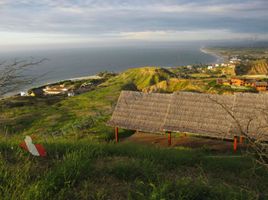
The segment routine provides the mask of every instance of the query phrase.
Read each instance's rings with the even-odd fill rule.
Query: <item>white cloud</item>
[[[227,1],[213,0],[195,0],[191,1],[179,0],[166,0],[162,1],[154,0],[76,0],[42,0],[38,1],[34,0],[0,0],[0,44],[20,44],[55,43],[90,41],[105,41],[117,39],[130,40],[195,40],[245,38],[249,37],[253,34],[257,34],[264,39],[268,31],[267,17],[268,1],[264,0],[257,0],[253,1],[245,0]]]
[[[243,39],[250,39],[254,36],[255,38],[256,36],[260,39],[268,40],[268,35],[266,34],[260,34],[254,35],[247,33],[236,33],[232,32],[229,30],[221,29],[223,30],[208,30],[186,31],[154,31],[132,32],[123,32],[119,35],[123,38],[121,39],[130,40],[136,40],[157,41],[185,41],[189,40],[193,41],[204,40],[212,40],[210,39],[216,40]]]

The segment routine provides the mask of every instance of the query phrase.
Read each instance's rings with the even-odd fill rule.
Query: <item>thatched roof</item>
[[[240,94],[236,94],[235,97],[234,102],[234,106],[232,110],[234,117],[238,120],[239,124],[234,122],[231,124],[230,131],[233,134],[241,132],[240,131],[240,127],[237,125],[240,124],[243,131],[248,132],[258,139],[263,139],[268,140],[268,94],[252,94],[242,93]]]
[[[240,124],[243,131],[247,130],[258,139],[261,132],[262,139],[268,140],[268,94],[250,94],[220,95],[205,94],[185,92],[181,92],[170,94],[146,93],[127,91],[122,91],[111,119],[107,124],[127,129],[161,133],[165,131],[182,132],[188,132],[206,136],[225,138],[231,138],[235,135],[240,135],[240,128],[238,124]]]
[[[144,94],[146,93],[127,91],[122,91],[115,109],[111,119],[108,123],[110,125],[133,130],[137,130],[151,132],[162,132],[163,123],[170,104],[171,98],[173,96],[169,95],[156,93]]]
[[[233,96],[228,95],[222,96],[218,95],[200,94],[196,93],[180,92],[181,93],[172,94],[172,102],[166,118],[164,126],[162,128],[167,131],[182,132],[189,132],[194,133],[203,134],[207,136],[220,137],[227,137],[228,131],[230,125],[231,117],[227,111],[232,109]],[[226,106],[226,109],[222,106]]]

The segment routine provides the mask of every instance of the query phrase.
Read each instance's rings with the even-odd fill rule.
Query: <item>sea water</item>
[[[39,60],[43,58],[47,59],[42,63],[29,69],[25,72],[27,76],[41,77],[31,85],[23,86],[17,91],[29,89],[29,88],[72,78],[93,75],[102,71],[119,72],[131,68],[150,66],[171,67],[204,63],[202,64],[214,63],[217,59],[215,56],[207,54],[200,50],[200,46],[189,45],[146,46],[105,47],[94,47],[72,48],[37,49],[10,51],[5,51],[4,49],[0,49],[0,61],[6,61],[11,62],[16,59],[19,60]]]

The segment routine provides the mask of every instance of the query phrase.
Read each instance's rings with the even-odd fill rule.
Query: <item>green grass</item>
[[[0,179],[1,183],[0,192],[1,199],[22,199],[252,199],[268,197],[268,172],[261,168],[255,169],[251,158],[241,156],[233,157],[219,154],[211,156],[202,150],[180,149],[166,149],[126,143],[122,144],[98,144],[87,141],[72,142],[63,140],[52,140],[44,143],[49,155],[45,158],[32,157],[17,147],[17,142],[0,143],[1,153]]]
[[[127,143],[121,144],[114,144],[114,129],[105,125],[110,117],[120,93],[121,89],[140,90],[171,80],[174,75],[166,70],[155,68],[129,70],[115,77],[111,77],[108,81],[100,85],[94,90],[72,98],[53,97],[49,98],[21,97],[11,98],[0,101],[0,199],[6,200],[19,199],[229,199],[263,199],[268,198],[268,172],[254,163],[250,157],[240,155],[214,153],[204,149],[195,150],[179,148],[179,149],[149,147]],[[43,158],[33,157],[19,148],[18,144],[23,140],[24,135],[36,135],[35,141],[44,145],[49,156]],[[172,90],[185,88],[194,90],[199,87],[206,92],[210,92],[217,87],[214,80],[205,80],[193,82],[188,81],[170,82],[164,93]],[[131,136],[133,132],[120,129],[120,138]]]

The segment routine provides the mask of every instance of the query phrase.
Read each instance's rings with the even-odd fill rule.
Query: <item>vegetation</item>
[[[229,60],[231,57],[235,56],[243,60],[249,59],[250,60],[256,60],[266,58],[268,58],[268,48],[266,47],[211,47],[207,49],[210,52],[216,53],[215,54],[225,58],[225,60]]]
[[[236,68],[236,74],[239,75],[259,75],[259,74],[263,75],[267,75],[268,73],[268,60],[264,59],[260,59],[260,60],[249,61],[249,62],[239,64]]]
[[[166,69],[156,68],[130,69],[118,75],[109,77],[107,81],[99,85],[93,90],[83,94],[68,98],[58,97],[16,97],[0,100],[0,199],[6,200],[19,199],[169,199],[264,199],[268,198],[268,172],[263,168],[253,161],[252,157],[240,154],[212,152],[205,148],[196,150],[183,148],[164,149],[151,146],[144,146],[125,142],[118,144],[113,143],[114,136],[112,127],[106,126],[106,122],[110,117],[116,102],[122,89],[135,90],[150,90],[155,87],[163,92],[170,92],[180,90],[202,91],[219,93],[234,90],[229,88],[228,90],[216,84],[216,79],[208,78],[200,80],[192,79],[176,79],[176,74]],[[48,153],[46,158],[33,157],[26,152],[19,148],[18,144],[22,141],[25,135],[35,135],[36,141],[44,145]],[[133,133],[130,131],[120,130],[120,138],[127,137]]]
[[[14,141],[1,143],[0,171],[1,183],[0,194],[2,200],[23,199],[227,199],[267,199],[268,179],[267,171],[261,168],[255,168],[251,159],[240,155],[218,154],[210,153],[204,150],[178,149],[164,149],[131,144],[127,143],[121,144],[98,144],[85,140],[73,142],[69,140],[57,140],[44,142],[48,152],[47,158],[35,158],[22,151]]]
[[[233,57],[241,60],[236,66],[235,71],[235,75],[267,75],[268,73],[268,48],[266,47],[261,47],[257,48],[255,47],[251,48],[237,47],[230,48],[224,47],[214,47],[212,48],[208,48],[208,51],[212,52],[222,57],[227,61],[228,61]]]
[[[95,87],[95,89],[86,93],[69,98],[65,98],[61,96],[37,97],[11,97],[0,101],[0,132],[9,135],[32,134],[44,135],[52,137],[59,136],[69,137],[70,135],[81,138],[94,135],[97,138],[102,137],[104,132],[110,132],[114,131],[104,124],[110,116],[118,98],[121,90],[135,90],[165,92],[184,91],[206,92],[215,93],[230,93],[238,91],[251,91],[251,88],[233,88],[229,86],[218,85],[215,78],[197,79],[177,79],[175,74],[166,69],[149,67],[151,68],[130,69],[116,76],[112,76],[105,82]]]

